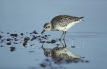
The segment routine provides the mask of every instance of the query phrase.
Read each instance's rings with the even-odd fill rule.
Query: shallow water
[[[25,1],[27,2],[21,0],[15,1],[16,0],[13,0],[9,1],[1,1],[0,3],[2,11],[0,13],[0,63],[0,69],[39,69],[43,68],[50,69],[67,69],[71,68],[78,69],[97,69],[97,68],[101,69],[106,69],[107,67],[107,62],[106,58],[107,48],[107,22],[106,15],[107,9],[106,4],[107,6],[107,2],[106,0],[100,1],[70,1],[72,0],[64,1],[32,1]],[[48,31],[44,33],[44,36],[40,36],[42,35],[40,34],[43,29],[43,24],[47,22],[50,22],[53,17],[62,14],[64,14],[78,16],[84,16],[84,21],[81,22],[72,27],[71,29],[67,31],[66,37],[64,43],[64,40],[60,41],[58,40],[62,33],[63,32],[53,31]],[[52,55],[48,57],[45,53],[44,55],[44,48],[49,50],[53,53],[57,53],[53,50],[56,50],[63,54],[63,55],[59,55],[60,56]],[[74,54],[84,58],[80,59],[74,58],[69,58],[74,55]],[[71,55],[64,54],[62,53],[64,48],[64,51],[66,48],[66,53],[70,52],[68,53]],[[72,52],[73,54],[70,53]],[[67,56],[62,56],[65,55]]]
[[[68,59],[69,60],[65,59],[53,58],[55,56],[49,56],[49,57],[44,54],[44,50],[42,49],[42,45],[47,49],[55,49],[53,48],[57,47],[59,48],[64,47],[64,42],[63,40],[59,41],[58,38],[50,39],[48,39],[52,37],[50,35],[38,36],[37,32],[35,30],[35,34],[34,32],[28,33],[19,33],[15,32],[15,34],[7,33],[0,33],[1,34],[0,41],[0,51],[1,56],[0,58],[1,64],[0,64],[2,69],[3,67],[4,69],[9,68],[25,68],[29,69],[36,68],[69,68],[72,64],[72,68],[78,68],[77,65],[82,68],[87,68],[88,65],[89,69],[91,67],[98,68],[92,65],[96,64],[94,65],[100,65],[98,64],[105,63],[106,65],[106,60],[104,60],[105,55],[107,51],[106,50],[106,43],[107,33],[103,32],[73,32],[67,33],[70,34],[72,33],[72,36],[67,35],[65,41],[67,47],[65,47],[75,54],[86,58],[79,59],[81,60],[76,60],[72,59],[72,61]],[[62,45],[61,43],[62,41]],[[4,34],[6,35],[3,35]]]

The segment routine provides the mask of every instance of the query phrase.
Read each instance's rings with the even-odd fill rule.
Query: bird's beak
[[[43,34],[45,31],[44,29],[41,33],[43,36]]]

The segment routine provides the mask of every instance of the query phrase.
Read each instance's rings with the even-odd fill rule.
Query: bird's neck
[[[50,23],[51,30],[53,30],[52,23]]]

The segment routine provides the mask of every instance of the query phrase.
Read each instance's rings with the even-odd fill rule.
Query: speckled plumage
[[[78,21],[79,21],[84,17],[78,17],[67,15],[61,15],[54,17],[51,21],[50,23],[52,24],[52,29],[54,29],[55,31],[56,27],[60,27],[58,26],[63,27],[67,27],[67,25],[69,25],[71,23]]]
[[[75,54],[71,51],[68,49],[64,47],[56,47],[52,49],[48,48],[46,48],[42,47],[42,48],[44,51],[44,55],[48,57],[50,56],[50,57],[54,58],[67,59],[73,60],[74,59],[80,59],[85,58],[80,56],[79,56]]]

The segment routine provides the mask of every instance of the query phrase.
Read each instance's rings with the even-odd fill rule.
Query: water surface
[[[47,1],[49,0],[43,1],[32,1],[34,0],[28,1],[29,0],[24,1],[20,0],[16,1],[17,0],[10,0],[12,1],[4,0],[6,1],[1,0],[0,3],[0,10],[1,8],[0,17],[0,69],[39,69],[43,68],[54,69],[67,69],[71,68],[78,69],[98,69],[96,68],[102,69],[100,68],[106,69],[107,67],[107,63],[106,56],[107,58],[106,52],[107,54],[107,30],[106,32],[107,26],[107,21],[106,17],[107,7],[107,2],[106,0],[98,1],[97,0],[91,1],[72,1],[70,0],[66,1],[62,0],[56,1],[57,0],[51,1]],[[84,16],[84,21],[81,22],[77,24],[67,31],[67,34],[65,39],[66,47],[70,51],[77,55],[85,58],[79,60],[75,59],[71,60],[64,59],[64,60],[58,58],[58,59],[53,58],[52,56],[48,57],[45,55],[42,46],[47,49],[51,49],[51,50],[57,47],[59,48],[63,47],[63,44],[58,40],[62,33],[62,32],[55,31],[51,31],[45,32],[44,36],[40,36],[42,35],[40,34],[43,29],[44,22],[45,23],[50,22],[52,18],[58,15],[62,15],[63,14],[75,16]]]

